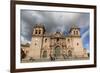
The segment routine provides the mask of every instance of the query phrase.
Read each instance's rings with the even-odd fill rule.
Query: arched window
[[[47,41],[47,39],[45,39],[45,44]]]
[[[46,58],[47,56],[47,51],[43,51],[43,58]]]
[[[59,40],[59,38],[57,38],[57,43]]]
[[[68,42],[70,42],[70,39],[68,39]]]
[[[38,43],[35,43],[35,47],[37,44]]]
[[[41,34],[41,30],[39,30],[39,34]]]
[[[77,47],[79,44],[80,43],[77,43]]]
[[[37,32],[39,31],[35,30],[35,34],[37,34]]]
[[[72,57],[72,51],[70,49],[68,52],[68,57]]]
[[[76,34],[75,30],[74,32],[74,36]]]
[[[76,31],[77,36],[78,35],[78,31]]]

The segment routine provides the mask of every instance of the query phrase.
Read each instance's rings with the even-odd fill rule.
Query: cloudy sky
[[[89,39],[90,35],[89,34],[90,30],[89,32],[90,17],[90,14],[88,13],[83,13],[67,12],[63,12],[47,11],[43,11],[27,10],[21,10],[21,19],[20,17],[21,21],[21,43],[31,42],[29,41],[31,41],[33,26],[36,24],[40,23],[44,24],[47,32],[50,33],[54,32],[59,31],[64,33],[64,35],[67,35],[69,30],[70,30],[70,28],[73,24],[79,26],[80,30],[81,36],[83,43],[84,48],[87,48],[89,52],[89,42],[90,44]]]

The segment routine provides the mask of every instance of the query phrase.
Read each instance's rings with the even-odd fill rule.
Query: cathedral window
[[[57,38],[57,43],[59,40],[59,38]]]
[[[79,44],[80,43],[77,43],[77,47]]]
[[[47,42],[47,39],[45,39],[45,42]]]
[[[35,43],[35,47],[37,44],[38,43]]]
[[[37,30],[36,29],[35,34],[37,34]]]
[[[68,39],[68,42],[70,42],[70,39]]]
[[[75,30],[74,32],[74,36],[76,34]]]
[[[78,31],[76,31],[77,36],[78,35]]]
[[[41,34],[41,30],[39,30],[39,34]]]

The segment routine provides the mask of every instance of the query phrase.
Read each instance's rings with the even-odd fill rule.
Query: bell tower
[[[41,36],[45,33],[45,29],[43,25],[41,24],[36,24],[34,27],[33,32],[33,36]]]
[[[40,55],[42,47],[43,38],[44,32],[45,34],[45,29],[43,25],[41,24],[37,24],[33,27],[32,38],[32,39],[30,47],[31,50],[30,53],[31,51],[30,56],[31,57],[34,59],[40,59]]]
[[[79,26],[73,25],[72,26],[70,30],[70,35],[73,36],[80,36],[80,28],[77,27]]]
[[[72,26],[70,30],[70,35],[72,38],[72,42],[73,46],[72,44],[73,49],[73,53],[75,57],[82,57],[84,54],[83,50],[84,50],[83,46],[80,32],[80,28],[77,27],[79,26],[73,25]]]

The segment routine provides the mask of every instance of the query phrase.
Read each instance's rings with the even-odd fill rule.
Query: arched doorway
[[[68,50],[68,57],[72,57],[72,51],[70,50]]]
[[[43,58],[46,58],[47,56],[47,51],[43,51]]]
[[[55,59],[56,59],[60,58],[61,54],[61,48],[58,46],[54,48],[54,55]]]

